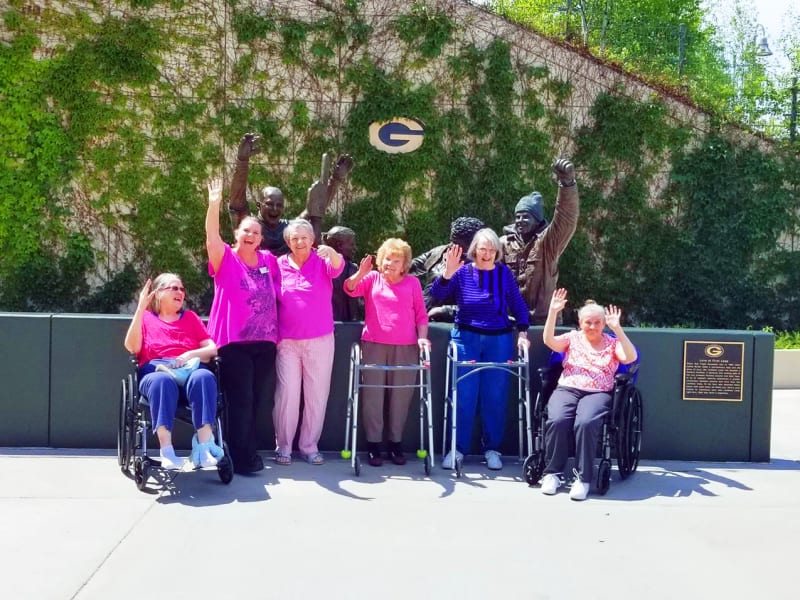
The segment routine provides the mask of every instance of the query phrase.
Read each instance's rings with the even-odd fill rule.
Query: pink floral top
[[[586,391],[612,391],[614,386],[614,376],[620,364],[616,354],[617,338],[607,334],[603,334],[603,347],[599,350],[595,350],[585,337],[582,331],[575,330],[559,336],[556,339],[567,340],[569,344],[564,354],[562,375],[559,380],[559,385]]]

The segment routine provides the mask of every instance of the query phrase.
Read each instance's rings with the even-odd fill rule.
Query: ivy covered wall
[[[577,233],[562,260],[561,281],[575,297],[620,304],[636,322],[653,324],[734,327],[771,325],[782,329],[797,322],[795,252],[777,243],[795,234],[797,160],[766,142],[714,127],[707,116],[670,98],[659,97],[639,81],[461,1],[340,0],[336,1],[150,0],[75,2],[10,2],[2,14],[0,58],[0,310],[116,312],[131,300],[142,279],[167,269],[182,274],[197,309],[206,311],[211,293],[204,260],[204,181],[214,172],[230,177],[238,139],[245,131],[259,131],[265,149],[252,162],[250,183],[278,185],[287,196],[289,214],[299,213],[324,151],[352,153],[357,166],[328,213],[328,224],[344,223],[357,230],[360,250],[373,251],[389,234],[405,237],[417,253],[446,240],[450,220],[459,215],[476,215],[498,230],[512,220],[515,201],[535,188],[543,192],[550,214],[556,190],[548,167],[557,155],[573,156],[579,171],[583,210]],[[401,156],[381,153],[368,144],[368,123],[399,115],[424,121],[427,135],[419,151]]]

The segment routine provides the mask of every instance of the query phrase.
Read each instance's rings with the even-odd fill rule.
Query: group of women
[[[214,280],[214,298],[206,331],[196,314],[184,308],[185,291],[179,277],[164,273],[144,286],[124,346],[139,358],[141,392],[149,397],[162,463],[167,470],[184,467],[171,445],[172,425],[181,387],[190,405],[196,430],[190,461],[194,467],[213,466],[222,454],[213,437],[217,391],[214,376],[202,366],[192,370],[185,382],[175,378],[173,368],[207,362],[219,352],[225,368],[220,382],[228,400],[228,441],[235,472],[252,474],[265,466],[257,451],[256,412],[274,367],[277,380],[273,413],[276,442],[275,463],[290,465],[302,394],[304,407],[298,442],[299,456],[314,466],[325,462],[318,448],[327,405],[334,354],[334,325],[331,299],[334,279],[344,270],[344,258],[327,245],[314,246],[314,232],[310,222],[295,218],[283,232],[290,252],[280,258],[261,248],[261,223],[254,217],[245,217],[235,231],[233,245],[226,244],[220,234],[219,214],[222,195],[222,180],[209,181],[205,227],[209,274]],[[546,467],[541,491],[553,495],[560,487],[574,429],[577,447],[577,476],[569,497],[580,501],[587,496],[600,420],[610,407],[613,376],[618,364],[634,361],[637,353],[620,326],[620,309],[590,304],[579,312],[579,330],[555,336],[555,321],[566,304],[566,292],[561,288],[554,293],[543,335],[546,346],[564,354],[564,373],[549,403],[546,431]],[[500,239],[489,227],[477,231],[466,254],[455,244],[447,250],[445,272],[432,284],[431,295],[459,306],[451,336],[461,361],[504,362],[516,356],[516,347],[528,345],[529,312],[511,271],[502,262]],[[367,255],[343,287],[348,296],[364,298],[365,314],[361,356],[366,364],[393,365],[416,364],[421,348],[429,348],[428,318],[419,281],[408,273],[412,257],[410,245],[393,237],[380,246],[375,262]],[[414,371],[391,370],[364,372],[363,413],[369,465],[381,466],[384,452],[394,464],[405,464],[402,437],[413,392]],[[456,452],[445,455],[442,466],[447,469],[471,450],[473,422],[479,406],[482,425],[482,443],[488,469],[502,469],[501,448],[510,375],[501,369],[479,371],[458,384]],[[388,396],[388,444],[384,445],[384,404]],[[616,336],[602,333],[607,324]]]

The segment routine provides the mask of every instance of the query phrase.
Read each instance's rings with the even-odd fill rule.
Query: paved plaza
[[[254,477],[237,476],[229,486],[222,485],[214,471],[177,474],[172,481],[151,482],[151,493],[142,493],[120,473],[112,452],[0,448],[0,571],[5,599],[20,600],[265,599],[399,599],[403,598],[468,599],[709,599],[798,599],[796,570],[800,532],[800,391],[775,390],[773,399],[772,460],[769,464],[731,463],[645,462],[631,479],[619,483],[614,472],[609,495],[572,503],[564,492],[549,498],[522,483],[520,463],[508,458],[504,470],[490,473],[477,457],[468,459],[462,480],[438,468],[426,479],[421,463],[364,469],[355,479],[347,461],[330,454],[322,467],[297,462],[287,468],[272,464]]]

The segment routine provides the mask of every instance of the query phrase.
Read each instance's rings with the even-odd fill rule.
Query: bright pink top
[[[582,331],[574,330],[556,337],[556,339],[565,339],[570,343],[564,354],[562,375],[559,380],[559,385],[587,391],[612,391],[614,386],[614,376],[619,366],[619,361],[616,355],[617,338],[604,333],[602,337],[603,341],[603,346],[601,350],[595,350],[586,339]]]
[[[142,322],[142,346],[137,356],[139,367],[154,359],[174,359],[185,352],[197,349],[207,340],[212,339],[199,317],[193,311],[185,310],[177,320],[172,322],[166,322],[159,318],[157,314],[149,310],[144,312]]]
[[[416,345],[418,339],[417,328],[428,324],[428,318],[424,303],[421,284],[416,277],[406,275],[397,283],[391,284],[376,271],[370,271],[356,286],[353,291],[349,291],[345,284],[345,292],[349,295],[355,297],[363,296],[365,300],[365,323],[362,333],[362,340],[389,345]]]
[[[333,285],[331,281],[343,271],[345,263],[342,258],[339,268],[334,268],[329,261],[322,258],[313,250],[305,263],[298,269],[289,259],[290,255],[282,255],[277,261],[280,277],[278,299],[278,311],[279,333],[281,339],[311,339],[332,333],[334,329],[332,302]]]
[[[253,267],[248,266],[226,243],[224,254],[217,273],[214,273],[210,262],[208,267],[209,273],[214,279],[214,297],[208,323],[208,329],[212,337],[220,348],[230,343],[265,341],[277,342],[278,336],[276,300],[273,284],[273,274],[277,272],[277,263],[275,257],[270,252],[261,250],[257,252],[258,264]]]

